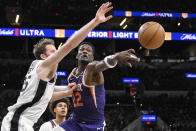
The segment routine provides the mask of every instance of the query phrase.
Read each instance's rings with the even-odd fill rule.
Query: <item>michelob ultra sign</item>
[[[25,37],[46,37],[63,38],[67,38],[73,35],[77,30],[59,29],[37,29],[19,28],[0,28],[0,36],[6,36]],[[104,39],[138,39],[138,32],[134,31],[110,31],[96,30],[92,30],[87,36],[87,38]],[[175,40],[192,41],[196,41],[196,33],[186,33],[170,32],[166,32],[165,36],[165,40]]]

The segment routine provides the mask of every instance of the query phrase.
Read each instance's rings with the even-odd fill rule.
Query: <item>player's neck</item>
[[[85,69],[85,67],[80,66],[79,65],[77,69],[76,69],[74,74],[77,76],[79,76],[81,73],[82,75],[82,73]]]
[[[79,61],[78,64],[78,68],[75,72],[75,75],[78,76],[86,69],[86,65],[87,66],[89,62]]]
[[[52,121],[56,122],[54,123],[58,125],[67,119],[66,118],[66,117],[58,117]]]

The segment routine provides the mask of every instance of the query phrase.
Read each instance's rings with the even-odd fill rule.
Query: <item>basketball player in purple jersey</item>
[[[105,99],[104,78],[102,72],[103,71],[109,68],[112,68],[116,66],[118,62],[119,62],[130,65],[131,66],[130,60],[133,60],[139,62],[140,59],[136,57],[133,53],[134,53],[134,49],[131,49],[124,51],[105,57],[104,60],[100,61],[94,61],[94,59],[93,52],[94,54],[93,48],[89,42],[83,42],[80,46],[76,57],[78,60],[78,67],[74,68],[72,72],[68,78],[68,82],[71,83],[75,82],[78,86],[76,90],[73,91],[72,95],[74,107],[73,113],[71,117],[66,121],[62,123],[57,127],[52,130],[57,131],[104,131],[104,113]]]

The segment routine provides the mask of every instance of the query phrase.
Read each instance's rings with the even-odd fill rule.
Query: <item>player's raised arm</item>
[[[94,61],[92,62],[87,65],[84,80],[85,84],[89,86],[100,85],[104,83],[104,80],[102,72],[103,71],[109,68],[114,68],[117,64],[119,62],[129,65],[131,68],[132,66],[130,60],[136,61],[139,62],[140,60],[137,56],[132,53],[134,53],[136,52],[132,49],[130,49],[128,50],[116,53],[113,55],[108,56],[103,59],[105,60],[99,61]]]
[[[109,68],[113,68],[118,64],[116,63],[120,62],[124,64],[126,64],[131,67],[133,66],[131,65],[130,60],[132,60],[138,62],[141,60],[135,55],[133,54],[135,53],[134,49],[130,49],[128,50],[127,50],[120,52],[113,54],[115,55],[110,55],[104,58],[104,60],[100,61],[95,61],[91,63],[88,64],[87,69],[88,71],[96,73],[101,72]]]
[[[54,54],[45,59],[40,65],[38,69],[38,73],[39,71],[41,75],[46,75],[47,73],[45,72],[51,72],[51,68],[53,70],[55,70],[57,65],[72,49],[76,47],[85,39],[89,32],[95,28],[95,27],[101,23],[105,22],[112,18],[112,16],[111,15],[106,17],[105,14],[113,8],[110,2],[106,2],[108,3],[103,4],[98,10],[94,19],[92,19],[89,23],[84,26],[79,30],[72,35],[66,42],[65,44],[61,46],[61,48],[57,50]]]

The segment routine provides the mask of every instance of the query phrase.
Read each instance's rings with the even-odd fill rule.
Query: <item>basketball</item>
[[[149,49],[156,49],[160,47],[164,42],[165,38],[165,31],[163,27],[158,23],[153,21],[149,22],[147,22],[142,25],[139,29],[138,34],[138,39],[141,45],[146,48]]]

